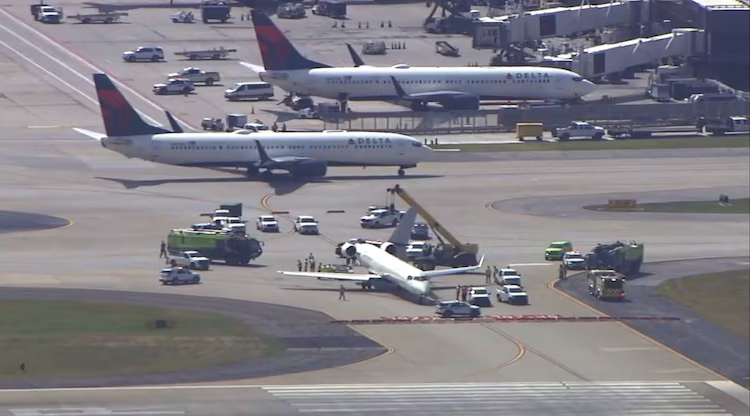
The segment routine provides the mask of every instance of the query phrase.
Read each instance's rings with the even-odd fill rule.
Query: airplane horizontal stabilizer
[[[345,281],[368,281],[371,279],[379,279],[381,276],[370,274],[335,273],[325,272],[304,272],[282,271],[278,271],[276,272],[284,275],[304,277],[313,277],[327,279]]]
[[[264,72],[265,68],[263,66],[255,65],[250,63],[244,62],[239,62],[240,64],[241,65],[257,73]]]
[[[77,128],[73,128],[73,130],[84,135],[85,135],[98,141],[101,141],[102,139],[107,137],[107,135],[105,134],[95,132],[83,129]]]

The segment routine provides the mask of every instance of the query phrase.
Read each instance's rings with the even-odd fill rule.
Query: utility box
[[[517,137],[519,141],[524,141],[526,137],[533,137],[538,141],[542,141],[543,131],[543,123],[517,123],[516,126]]]
[[[238,128],[242,128],[247,122],[247,115],[241,114],[230,114],[226,116],[226,127],[228,131],[231,131]]]

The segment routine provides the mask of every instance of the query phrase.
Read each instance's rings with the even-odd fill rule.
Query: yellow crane
[[[398,196],[410,207],[416,209],[420,217],[422,217],[434,233],[439,242],[428,257],[424,259],[418,259],[417,262],[425,270],[432,269],[437,265],[456,267],[464,267],[473,266],[478,264],[477,254],[479,249],[477,244],[467,243],[463,243],[445,228],[420,204],[398,184],[391,188],[386,189],[391,197],[390,206],[394,206],[394,196]]]

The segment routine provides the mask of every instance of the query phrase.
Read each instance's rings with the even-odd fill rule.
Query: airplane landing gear
[[[405,170],[402,168],[400,168],[397,172],[398,176],[400,177],[404,177],[405,175]]]
[[[411,109],[414,111],[427,111],[428,107],[427,103],[426,103],[422,101],[414,101],[412,102],[411,103]]]
[[[259,169],[255,167],[248,167],[245,173],[245,176],[248,178],[257,178],[260,174]]]
[[[347,113],[349,111],[348,102],[348,96],[345,94],[339,94],[338,100],[339,108],[340,112],[343,114]]]

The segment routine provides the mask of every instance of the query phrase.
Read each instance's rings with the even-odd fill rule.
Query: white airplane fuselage
[[[457,91],[478,96],[482,100],[576,100],[594,91],[596,86],[575,73],[564,69],[541,67],[409,67],[404,64],[391,67],[373,67],[367,66],[260,72],[261,79],[288,92],[334,99],[344,96],[353,101],[382,100],[392,100],[399,97],[391,77],[395,77],[407,94],[414,94],[441,91]]]
[[[433,151],[418,140],[408,136],[390,133],[332,131],[328,132],[262,133],[241,134],[229,133],[170,133],[145,136],[119,137],[104,137],[101,141],[102,146],[125,156],[168,165],[207,167],[241,167],[261,160],[255,141],[259,140],[271,158],[288,156],[307,157],[324,162],[331,166],[395,166],[412,167],[423,161],[430,159]]]
[[[423,271],[391,255],[385,251],[373,245],[364,243],[356,244],[357,256],[361,265],[366,267],[372,273],[380,275],[392,283],[417,296],[424,295],[429,295],[432,289],[431,283],[423,277]]]

